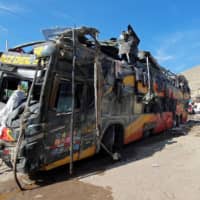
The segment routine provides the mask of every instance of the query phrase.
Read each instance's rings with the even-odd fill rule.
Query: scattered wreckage
[[[1,130],[0,155],[4,162],[16,172],[20,171],[28,174],[41,170],[49,170],[68,163],[70,164],[70,172],[72,172],[73,162],[93,155],[103,149],[114,159],[119,159],[122,146],[152,134],[156,134],[185,122],[187,118],[187,106],[190,95],[190,90],[186,79],[182,76],[178,76],[160,66],[148,51],[138,51],[139,38],[130,25],[127,32],[123,32],[119,40],[114,38],[106,41],[99,41],[97,37],[99,30],[86,27],[67,29],[51,29],[43,31],[46,37],[45,41],[34,42],[18,46],[0,54],[0,105],[4,111],[0,113],[1,122]],[[4,110],[17,87],[20,86],[20,91],[24,91],[25,97],[12,102],[12,107]]]

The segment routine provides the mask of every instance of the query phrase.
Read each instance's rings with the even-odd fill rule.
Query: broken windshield
[[[9,99],[15,94],[19,94],[20,93],[16,91],[20,91],[21,97],[23,92],[23,98],[18,101],[21,101],[17,104],[20,104],[26,100],[28,96],[29,92],[32,82],[33,79],[28,77],[23,77],[18,74],[6,73],[4,72],[1,77],[0,92],[0,102],[5,104],[8,103]],[[39,101],[40,95],[41,85],[36,83],[34,86],[32,95],[31,100],[38,101]]]

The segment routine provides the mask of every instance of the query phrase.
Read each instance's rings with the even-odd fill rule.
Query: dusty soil
[[[200,196],[200,116],[195,114],[188,123],[181,128],[163,133],[129,145],[124,148],[123,157],[122,161],[115,163],[112,162],[109,157],[98,155],[92,158],[79,162],[75,164],[75,173],[73,177],[67,176],[68,166],[64,166],[51,172],[41,173],[34,176],[35,184],[27,185],[24,186],[30,189],[20,193],[14,182],[12,174],[5,166],[0,166],[0,200],[24,200],[47,199],[52,200],[56,199],[85,200],[98,200],[102,199],[109,200],[133,200],[168,200],[172,199],[179,200],[187,199],[194,200],[199,200]]]

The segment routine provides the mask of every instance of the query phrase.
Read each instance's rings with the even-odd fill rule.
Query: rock
[[[43,197],[44,196],[40,194],[37,195],[33,198],[38,199]]]

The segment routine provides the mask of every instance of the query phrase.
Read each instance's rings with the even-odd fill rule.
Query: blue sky
[[[83,26],[81,25],[94,26],[100,30],[100,39],[104,39],[112,37],[118,37],[121,31],[130,23],[134,28],[141,40],[139,49],[144,50],[149,50],[156,57],[160,64],[175,72],[180,72],[200,64],[200,1],[196,0],[167,0],[163,1],[159,0],[128,0],[124,1],[114,0],[99,0],[101,1],[89,0],[82,1],[80,0],[21,0],[0,0],[0,50],[4,50],[5,46],[5,40],[8,39],[9,46],[13,46],[19,44],[30,41],[43,39],[41,32],[42,28],[47,28],[59,26]]]

